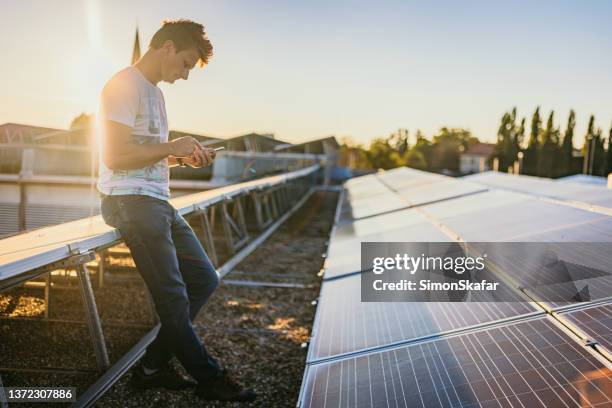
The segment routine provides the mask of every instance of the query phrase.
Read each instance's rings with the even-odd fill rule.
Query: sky
[[[580,144],[591,113],[606,136],[612,121],[612,2],[608,1],[421,1],[259,1],[209,0],[190,1],[42,0],[0,0],[3,21],[0,25],[0,123],[10,122],[64,128],[81,112],[95,112],[100,91],[106,80],[130,63],[136,26],[140,31],[143,52],[164,18],[188,18],[204,24],[214,48],[214,56],[204,69],[195,68],[187,81],[159,85],[165,96],[170,128],[217,137],[230,137],[251,132],[274,133],[277,138],[294,143],[327,136],[351,136],[355,141],[367,144],[374,137],[386,136],[402,127],[414,134],[418,128],[431,137],[441,126],[466,128],[482,140],[494,141],[502,114],[516,105],[519,115],[530,117],[536,106],[540,106],[545,117],[554,109],[556,125],[564,129],[570,108],[577,112],[576,146]]]

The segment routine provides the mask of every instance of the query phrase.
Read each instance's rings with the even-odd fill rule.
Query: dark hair
[[[199,61],[200,68],[204,66],[212,55],[213,48],[205,33],[203,25],[186,19],[178,19],[176,20],[164,20],[161,27],[153,36],[149,45],[151,48],[158,49],[162,47],[165,41],[169,40],[173,41],[176,51],[179,52],[190,48],[194,48],[198,51],[200,56]]]

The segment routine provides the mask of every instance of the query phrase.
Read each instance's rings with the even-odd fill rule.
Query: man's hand
[[[216,156],[216,151],[210,148],[204,147],[198,144],[192,155],[183,159],[183,162],[193,168],[200,168],[210,166],[213,162]]]
[[[190,136],[180,137],[169,142],[170,154],[176,157],[186,158],[193,155],[197,149],[201,149],[199,142],[194,138]]]

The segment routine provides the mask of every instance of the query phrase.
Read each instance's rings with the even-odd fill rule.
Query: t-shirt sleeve
[[[134,128],[139,105],[139,95],[138,90],[134,83],[119,77],[114,77],[107,83],[102,91],[100,101],[99,118],[103,120],[109,120]]]

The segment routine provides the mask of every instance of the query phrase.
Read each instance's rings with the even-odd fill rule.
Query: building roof
[[[496,144],[488,143],[475,143],[477,144],[469,145],[468,148],[462,153],[465,154],[476,155],[488,157],[492,155]]]
[[[34,136],[40,135],[45,133],[62,131],[60,129],[13,123],[7,123],[0,125],[0,143],[31,143]]]
[[[330,146],[336,149],[340,146],[339,145],[335,137],[333,136],[317,139],[312,140],[297,144],[286,143],[277,145],[274,150],[279,151],[298,153],[307,153],[322,154],[326,153],[325,146]]]

